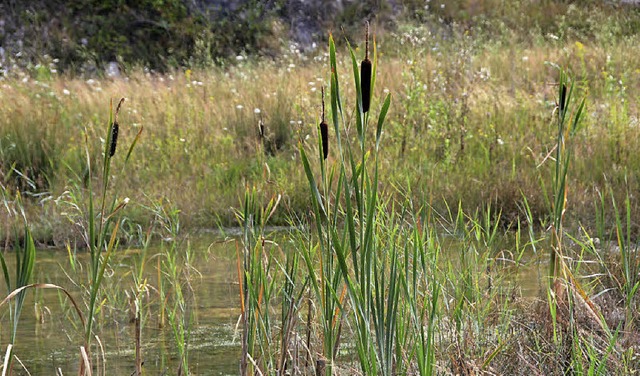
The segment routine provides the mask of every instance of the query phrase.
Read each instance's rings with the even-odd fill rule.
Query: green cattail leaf
[[[332,72],[331,77],[331,102],[332,118],[334,127],[334,131],[336,136],[336,141],[339,147],[341,147],[341,144],[339,128],[339,120],[340,120],[338,111],[340,107],[338,87],[337,77],[335,72]]]
[[[347,40],[348,51],[349,50],[352,62],[352,66],[357,99],[357,109],[356,114],[357,118],[356,125],[358,134],[361,144],[364,142],[364,128],[362,118],[363,109],[362,105],[362,93],[360,81],[360,76],[359,72],[358,65],[355,54],[351,46]]]
[[[582,114],[585,104],[585,98],[583,98],[575,114],[573,121],[573,125],[571,129],[571,134],[574,135],[577,131],[579,127]]]
[[[139,140],[142,132],[144,128],[145,127],[141,126],[140,129],[137,134],[130,146],[125,159],[125,164],[129,161],[130,157],[135,146]]]
[[[116,243],[117,234],[119,227],[119,222],[116,222],[111,234],[109,241],[107,245],[106,253],[104,257],[96,279],[93,283],[94,283],[96,287],[101,285],[102,280],[111,255],[116,248],[117,248]],[[89,331],[86,335],[90,335]],[[95,296],[91,298],[95,299]],[[90,329],[90,327],[87,328]]]
[[[377,70],[378,59],[377,54],[377,46],[374,37],[373,44],[373,62],[371,80],[371,95],[373,98],[373,94],[375,89],[375,85]]]
[[[337,65],[336,52],[335,43],[332,35],[330,35],[329,42],[330,58],[330,62],[331,72],[333,76],[335,76],[335,83],[332,81],[332,87],[334,83],[335,85],[336,103],[341,113],[342,109],[340,97],[339,83],[337,78],[338,76]],[[333,94],[333,87],[332,92]]]
[[[321,215],[321,219],[326,219],[327,217],[325,209],[322,202],[322,198],[316,184],[308,159],[304,150],[300,144],[299,149],[304,169],[308,180],[314,201],[319,209],[319,214]]]
[[[356,240],[355,223],[353,214],[353,210],[351,202],[351,190],[349,184],[349,179],[347,179],[343,169],[342,174],[344,178],[343,180],[346,209],[345,213],[347,221],[347,229],[349,236],[349,242],[351,249],[352,261],[354,265],[355,279],[358,280],[359,278],[359,272],[356,254],[357,246]]]
[[[357,96],[358,105],[361,112],[362,100],[362,94],[360,81],[360,77],[357,60],[354,51],[351,46],[347,40],[347,45],[350,55],[352,63],[352,67]]]
[[[391,96],[391,94],[387,94],[386,98],[385,99],[379,116],[378,121],[376,133],[376,150],[380,149],[379,148],[380,141],[382,132],[382,127],[384,123],[386,116],[390,106]]]

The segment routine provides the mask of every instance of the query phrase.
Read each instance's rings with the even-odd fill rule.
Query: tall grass
[[[267,372],[282,372],[288,365],[292,328],[301,297],[297,285],[297,274],[298,256],[289,252],[284,253],[284,265],[279,262],[282,258],[279,254],[280,247],[274,241],[267,239],[266,226],[279,203],[280,197],[273,197],[266,204],[262,205],[255,189],[247,188],[242,202],[241,209],[236,213],[238,222],[242,230],[242,237],[236,241],[241,316],[240,321],[242,325],[241,346],[242,350],[239,365],[240,374],[244,375]],[[271,311],[278,298],[281,298],[280,323],[277,317],[272,317]]]
[[[597,198],[593,187],[603,191],[606,172],[619,202],[623,201],[624,164],[631,170],[639,166],[632,152],[639,145],[634,130],[638,78],[629,62],[637,51],[636,37],[601,39],[575,39],[563,36],[557,42],[545,34],[538,37],[522,35],[492,43],[477,32],[464,33],[464,27],[448,26],[439,34],[424,26],[404,25],[396,31],[378,35],[378,46],[389,68],[378,74],[375,89],[393,91],[397,110],[389,114],[382,143],[386,152],[380,162],[380,172],[390,175],[384,185],[404,183],[406,177],[414,181],[414,200],[430,191],[452,203],[461,201],[465,212],[472,213],[491,200],[507,221],[517,217],[521,190],[527,196],[536,224],[550,214],[539,186],[537,169],[525,168],[547,156],[554,142],[547,127],[549,113],[557,96],[557,87],[546,84],[556,80],[556,72],[543,62],[554,61],[567,66],[580,66],[575,78],[588,97],[590,113],[583,119],[587,129],[573,148],[571,214],[565,226],[592,215],[592,203]],[[113,92],[135,93],[135,100],[123,108],[121,116],[134,128],[154,124],[145,130],[153,141],[137,147],[140,151],[129,167],[130,175],[120,176],[121,188],[136,202],[145,197],[166,197],[185,213],[184,227],[207,227],[212,221],[235,226],[235,215],[226,203],[235,202],[248,182],[271,194],[286,192],[297,215],[303,214],[307,205],[305,172],[297,167],[297,141],[310,141],[316,119],[320,86],[329,79],[321,74],[329,65],[328,52],[318,51],[305,53],[290,52],[275,61],[243,60],[233,65],[206,70],[174,71],[158,76],[133,69],[128,80],[79,80],[54,75],[51,81],[6,79],[3,97],[18,105],[0,107],[0,155],[3,171],[9,171],[13,165],[26,176],[24,164],[43,170],[30,176],[37,186],[39,180],[51,185],[36,194],[47,194],[26,200],[27,210],[47,215],[36,215],[35,237],[62,245],[71,231],[55,202],[70,181],[82,185],[88,177],[82,135],[86,126],[91,139],[105,135],[99,110]],[[260,109],[266,136],[262,148],[256,142],[256,109]],[[151,215],[139,209],[130,213],[131,219],[146,225]],[[288,223],[284,204],[273,216],[274,223]],[[33,143],[14,135],[23,129],[41,140]],[[271,182],[260,179],[266,162],[271,170]],[[92,144],[89,151],[96,161],[102,153],[101,147]],[[353,99],[354,85],[344,85],[344,95]],[[92,163],[92,176],[100,175],[102,163]],[[616,30],[618,20],[610,18],[607,29]],[[41,162],[22,160],[42,154]],[[628,180],[632,191],[638,183],[633,178]],[[552,163],[543,166],[545,176]],[[440,199],[433,202],[443,211]],[[632,197],[632,211],[638,207]],[[358,51],[360,62],[365,51]],[[28,116],[22,108],[32,109]],[[265,90],[254,90],[257,84]]]
[[[11,275],[8,269],[4,254],[0,252],[0,264],[8,292],[18,291],[10,318],[12,325],[10,340],[5,354],[2,375],[11,374],[12,370],[13,348],[16,344],[18,327],[26,293],[25,289],[29,284],[32,278],[36,257],[36,252],[33,238],[24,212],[22,206],[19,193],[12,204],[10,204],[11,200],[7,196],[7,191],[5,187],[0,184],[0,189],[5,208],[9,209],[11,207],[19,212],[24,222],[24,236],[22,240],[23,244],[15,243],[14,248],[15,256],[16,260],[15,265],[15,279],[13,284],[11,281]],[[20,238],[16,235],[16,239]]]
[[[572,158],[574,137],[579,128],[582,114],[585,103],[585,98],[574,108],[572,100],[574,95],[574,83],[569,83],[566,74],[561,70],[558,86],[557,125],[557,141],[555,147],[555,171],[553,180],[552,233],[552,248],[550,254],[549,269],[550,284],[555,285],[558,268],[558,263],[562,262],[562,256],[563,222],[565,214],[569,186],[568,177],[569,168]]]

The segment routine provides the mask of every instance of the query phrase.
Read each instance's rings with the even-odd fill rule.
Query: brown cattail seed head
[[[324,159],[326,160],[328,156],[329,148],[328,131],[328,127],[327,123],[323,121],[323,122],[320,123],[320,128],[322,141],[323,155]]]
[[[566,105],[566,97],[567,89],[566,84],[563,83],[561,87],[560,94],[559,110],[559,114],[562,115],[564,112]]]
[[[114,121],[112,125],[111,132],[111,136],[109,152],[109,157],[113,157],[115,154],[117,146],[118,133],[119,131],[118,117],[121,107],[125,100],[125,98],[121,98],[117,106],[116,111],[114,117]]]
[[[368,112],[370,107],[371,91],[372,64],[369,58],[369,24],[367,21],[366,26],[366,53],[365,58],[361,63],[361,80],[362,102],[362,108],[364,113]]]
[[[119,125],[116,121],[112,124],[111,135],[111,140],[109,153],[109,157],[113,157],[115,154],[117,145],[117,141],[119,129]]]
[[[328,156],[329,148],[328,129],[328,125],[325,120],[325,116],[324,93],[324,85],[321,89],[322,93],[322,119],[320,124],[321,142],[322,140],[323,158],[326,160]]]

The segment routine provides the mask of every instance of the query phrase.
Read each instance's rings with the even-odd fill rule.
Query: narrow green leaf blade
[[[379,148],[380,141],[382,132],[382,128],[388,111],[390,106],[391,98],[391,94],[387,94],[386,98],[385,99],[379,116],[378,121],[376,133],[376,150],[380,149]]]

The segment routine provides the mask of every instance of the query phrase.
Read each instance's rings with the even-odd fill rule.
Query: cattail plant
[[[324,89],[324,85],[321,90],[322,94],[322,107],[321,122],[319,126],[320,128],[321,138],[322,142],[323,158],[326,160],[328,156],[329,149],[328,130],[328,125],[325,120],[325,110]]]
[[[366,25],[366,31],[365,54],[365,59],[361,63],[361,79],[362,101],[362,109],[363,113],[367,113],[370,107],[371,91],[372,67],[372,63],[369,58],[369,23],[367,20]]]
[[[93,335],[93,327],[96,314],[100,306],[100,290],[110,258],[118,246],[117,241],[122,210],[129,201],[129,197],[119,200],[116,192],[111,200],[107,196],[109,185],[112,158],[115,154],[119,124],[118,123],[118,114],[125,99],[121,98],[114,114],[110,105],[110,116],[107,131],[107,143],[105,144],[102,179],[102,190],[99,204],[94,201],[94,190],[91,173],[91,159],[89,155],[88,137],[85,133],[87,159],[86,160],[89,177],[88,191],[89,201],[85,209],[86,218],[79,221],[79,225],[86,231],[84,235],[90,255],[89,282],[89,300],[87,304],[87,319],[85,327],[84,345],[80,347],[82,359],[79,374],[91,374],[90,353],[90,346]],[[126,165],[137,142],[141,135],[142,127],[131,144],[124,161]],[[72,202],[78,207],[84,207],[80,202]]]

